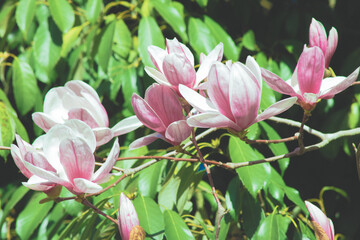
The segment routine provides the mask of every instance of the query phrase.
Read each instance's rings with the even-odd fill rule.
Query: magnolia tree
[[[212,49],[195,57],[192,50],[175,38],[166,40],[166,47],[161,47],[140,41],[141,46],[146,45],[147,53],[139,52],[146,67],[138,67],[157,83],[150,83],[143,97],[138,93],[124,94],[124,100],[135,114],[114,122],[109,121],[106,103],[102,103],[97,91],[83,80],[68,80],[65,85],[52,88],[45,95],[42,110],[32,113],[32,121],[44,132],[33,141],[29,141],[26,133],[17,130],[16,140],[10,147],[2,145],[1,150],[10,150],[12,160],[26,179],[22,182],[23,186],[14,193],[1,213],[1,225],[10,211],[29,189],[39,192],[19,216],[19,220],[32,213],[32,207],[38,211],[30,221],[16,221],[16,233],[23,239],[30,238],[39,225],[38,236],[44,234],[50,238],[139,239],[226,239],[230,238],[249,239],[335,239],[336,229],[330,219],[326,217],[323,197],[304,202],[297,190],[287,185],[282,178],[290,159],[321,149],[334,140],[360,135],[360,128],[323,133],[306,125],[322,99],[331,99],[357,82],[359,67],[348,76],[336,76],[330,64],[338,43],[338,36],[335,28],[331,29],[328,37],[325,29],[319,21],[312,19],[309,30],[309,42],[305,43],[292,75],[289,79],[283,79],[272,71],[259,66],[256,57],[249,55],[244,62],[226,60],[223,55],[227,52],[228,42],[220,42]],[[60,21],[64,17],[57,15],[59,9],[71,6],[67,1],[49,1],[49,9],[58,28],[64,32],[63,41],[70,41],[75,31],[81,31],[82,26],[66,29],[67,25]],[[217,168],[221,168],[234,176],[224,193],[219,188]],[[281,138],[269,123],[281,124],[282,128],[298,128],[294,135]],[[303,113],[303,119],[291,119],[275,117],[291,108],[299,108]],[[23,70],[30,66],[15,57],[12,68],[20,67],[13,74],[24,74]],[[123,22],[108,24],[105,31],[120,31]],[[20,13],[25,1],[21,1],[16,8],[17,23],[22,30]],[[102,72],[107,70],[109,62],[104,63],[100,51],[97,60]],[[271,90],[279,93],[276,101],[264,102]],[[90,3],[86,13],[90,22],[94,20],[94,6]],[[156,9],[165,19],[169,17],[161,4],[153,3]],[[11,222],[7,221],[2,230],[5,235],[11,238]],[[359,148],[354,146],[357,167],[360,160]],[[310,145],[307,140],[312,135],[319,140]],[[126,136],[130,136],[121,147],[118,141]],[[287,151],[287,142],[293,142],[293,150]],[[260,131],[266,132],[267,139],[260,139]],[[259,152],[273,152],[271,156],[265,157]],[[219,149],[221,144],[226,146],[226,152]],[[20,111],[29,112],[24,104]],[[124,6],[131,3],[113,2]],[[221,135],[210,141],[208,137]],[[136,140],[133,131],[140,135]],[[213,155],[207,148],[218,153]],[[154,23],[148,17],[149,25]],[[319,208],[310,202],[317,202]],[[278,166],[271,164],[278,161]]]

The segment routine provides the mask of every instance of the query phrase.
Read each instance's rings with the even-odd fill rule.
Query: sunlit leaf
[[[200,19],[196,18],[191,18],[189,19],[188,28],[188,32],[190,40],[190,44],[199,56],[200,54],[201,53],[207,54],[218,44],[217,41],[206,24]]]
[[[21,0],[18,5],[16,9],[16,21],[19,28],[26,38],[30,25],[32,22],[35,15],[36,4],[36,0]]]
[[[111,21],[105,28],[102,33],[99,45],[97,54],[98,56],[99,65],[100,65],[103,71],[107,72],[108,68],[108,65],[110,58],[112,50],[112,46],[113,42],[115,27],[116,22],[115,21]]]
[[[165,235],[167,239],[178,240],[190,239],[194,239],[194,237],[189,229],[181,217],[175,212],[171,210],[165,210],[164,213],[165,231]]]
[[[247,48],[249,50],[254,51],[256,50],[256,46],[255,35],[253,31],[251,30],[250,30],[244,34],[243,37],[242,42],[245,48]]]
[[[94,24],[99,16],[100,13],[102,9],[102,1],[100,0],[88,0],[86,6],[86,15],[90,23]]]
[[[289,225],[290,223],[290,219],[284,216],[277,214],[273,213],[265,218],[261,223],[258,230],[253,239],[256,240],[261,240],[276,239],[278,240],[287,239],[286,233]]]
[[[72,7],[68,1],[64,0],[48,0],[51,14],[56,24],[63,33],[65,33],[70,30],[74,23],[75,19],[75,15],[73,10]]]

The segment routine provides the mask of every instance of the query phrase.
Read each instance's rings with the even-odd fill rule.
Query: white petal
[[[96,139],[96,145],[97,147],[105,144],[111,140],[114,137],[113,134],[112,130],[108,128],[95,128],[93,129],[92,129]]]
[[[73,181],[75,186],[73,190],[79,194],[86,193],[94,193],[98,192],[103,189],[102,188],[101,186],[88,180],[81,178],[77,178]]]
[[[166,78],[164,74],[153,68],[146,66],[145,68],[145,72],[152,78],[157,82],[160,84],[168,86],[172,86],[171,85]]]
[[[243,130],[232,121],[220,113],[208,112],[209,113],[204,113],[193,116],[187,119],[187,121],[188,125],[193,127],[210,128],[230,128],[236,131],[240,131]]]
[[[295,104],[297,100],[297,97],[291,97],[286,99],[285,99],[275,103],[266,109],[265,111],[258,115],[253,123],[261,121],[267,119],[271,117],[279,114],[285,111]]]
[[[135,140],[129,146],[129,150],[133,150],[150,144],[156,140],[160,138],[164,138],[158,133],[156,132],[151,134]]]
[[[179,90],[182,95],[187,101],[187,102],[197,110],[200,112],[218,112],[218,111],[210,101],[210,100],[202,96],[193,90],[183,85],[179,85]]]
[[[115,137],[121,135],[122,135],[135,130],[143,125],[135,115],[124,119],[117,123],[111,130],[112,130]]]

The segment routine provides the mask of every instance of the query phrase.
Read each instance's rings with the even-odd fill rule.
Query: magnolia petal
[[[166,77],[166,78],[170,84],[174,86],[178,86],[180,84],[186,85],[187,86],[192,87],[195,85],[196,79],[196,72],[193,65],[190,62],[184,55],[181,55],[176,53],[172,53],[167,55],[164,59],[163,66],[163,72]]]
[[[49,115],[45,113],[40,112],[36,112],[32,114],[32,118],[35,124],[39,127],[45,132],[48,132],[50,129],[51,128],[58,123],[56,119],[55,119]]]
[[[125,134],[127,133],[135,130],[143,125],[136,115],[135,115],[124,119],[119,122],[112,128],[111,129],[113,132],[114,137]]]
[[[160,138],[164,138],[160,134],[156,132],[138,139],[137,139],[134,141],[129,145],[129,150],[133,150],[141,147],[146,146],[150,144],[156,140]]]
[[[265,111],[258,115],[253,123],[261,121],[267,119],[271,117],[279,114],[285,111],[295,104],[297,100],[297,97],[291,97],[286,99],[285,99],[275,103],[266,109]]]
[[[251,72],[255,77],[260,87],[262,86],[262,83],[261,70],[258,64],[255,60],[254,58],[249,55],[246,60],[246,66]]]
[[[330,61],[337,47],[338,41],[338,34],[336,29],[334,28],[332,28],[329,33],[328,42],[328,44],[325,55],[325,67],[328,68],[330,63]]]
[[[225,65],[217,61],[211,68],[208,76],[207,87],[207,93],[211,101],[217,108],[220,113],[224,115],[228,118],[235,122],[231,109],[230,104],[229,90],[230,76],[230,69]]]
[[[132,238],[131,237],[132,233],[131,232],[134,227],[139,226],[139,220],[135,208],[130,199],[126,197],[124,193],[121,193],[120,197],[118,215],[118,219],[119,225],[118,225],[121,237],[121,239],[126,240],[134,239]]]
[[[25,154],[25,161],[30,163],[37,167],[42,168],[42,169],[56,173],[58,171],[52,167],[49,163],[47,159],[45,158],[43,154],[36,152],[30,152],[33,154]]]
[[[97,182],[100,181],[108,175],[112,169],[117,159],[120,152],[120,148],[119,143],[117,137],[114,142],[113,146],[106,160],[98,170],[93,174],[92,178],[91,178],[93,182]]]
[[[297,78],[301,94],[307,93],[311,93],[318,94],[320,90],[325,69],[325,58],[323,53],[320,48],[315,46],[310,48],[304,48],[304,49],[298,61],[297,68]]]
[[[360,66],[357,69],[346,78],[344,79],[341,77],[337,77],[328,79],[324,79],[323,85],[325,85],[321,90],[319,98],[325,99],[329,99],[333,97],[336,94],[343,91],[350,86],[351,86],[351,84],[357,80],[359,73]]]
[[[69,119],[76,119],[80,120],[84,122],[92,128],[94,128],[99,127],[99,126],[97,122],[89,112],[88,110],[81,108],[73,108],[75,109],[71,109],[68,113]]]
[[[35,175],[31,176],[27,182],[22,182],[23,185],[28,188],[37,191],[47,191],[56,186],[57,184],[50,182],[47,180],[41,178]]]
[[[65,98],[63,97],[70,94],[74,94],[72,91],[64,87],[56,87],[51,89],[50,89],[45,96],[44,101],[43,108],[43,112],[52,116],[58,120],[56,121],[64,120],[60,118],[66,115],[67,117],[67,112],[68,110],[63,107],[61,99]]]
[[[307,201],[305,201],[305,204],[312,220],[313,221],[320,225],[320,226],[325,232],[329,239],[329,240],[333,240],[334,238],[334,233],[332,224],[327,216],[317,207],[311,203]]]
[[[328,46],[328,44],[326,32],[324,27],[321,22],[318,21],[313,18],[312,17],[312,21],[310,25],[309,32],[309,46],[312,47],[316,46],[320,48],[324,55]]]
[[[179,42],[178,41],[175,37],[173,40],[167,39],[166,40],[167,50],[169,54],[173,53],[177,53],[186,57],[189,62],[190,62],[193,67],[194,65],[194,57],[189,48],[185,45]]]
[[[163,60],[167,54],[167,51],[156,46],[152,45],[150,46],[149,46],[147,50],[148,50],[149,55],[153,63],[157,69],[161,72],[163,72],[162,66],[163,64]],[[145,69],[146,71],[146,66]]]
[[[279,93],[288,95],[292,96],[296,96],[298,95],[290,85],[275,74],[263,68],[261,68],[261,70],[262,76],[265,82],[275,91],[279,92]]]
[[[106,109],[104,107],[100,102],[93,98],[93,96],[86,92],[83,92],[82,95],[85,101],[85,102],[87,104],[80,108],[84,108],[88,109],[89,112],[94,118],[97,122],[99,126],[108,127],[109,125],[109,121]]]
[[[158,83],[164,85],[171,86],[171,85],[168,81],[163,73],[153,68],[146,66],[145,67],[145,72]]]
[[[178,145],[183,141],[190,136],[191,132],[191,129],[186,122],[186,120],[182,120],[171,123],[166,130],[165,137],[166,139],[171,141],[174,145]]]
[[[29,178],[33,175],[25,166],[23,162],[24,160],[22,154],[21,154],[19,149],[16,145],[12,144],[11,145],[11,154],[14,161],[16,165],[25,177]]]
[[[211,112],[207,112],[209,113],[202,113],[191,117],[187,119],[187,121],[188,125],[192,127],[209,128],[230,128],[236,131],[240,131],[243,130],[232,121],[223,115],[219,113]]]
[[[111,140],[114,137],[113,132],[111,129],[107,128],[96,128],[92,129],[96,139],[97,147],[105,144]]]
[[[71,90],[78,96],[83,96],[83,92],[84,93],[90,94],[93,98],[97,100],[98,103],[100,103],[100,99],[96,91],[90,86],[86,83],[80,80],[74,80],[67,82],[65,85],[65,87]]]
[[[210,100],[201,95],[193,90],[183,85],[179,85],[179,90],[181,94],[191,106],[193,106],[197,111],[202,112],[218,112],[218,111],[215,107],[210,101]]]
[[[76,178],[72,181],[74,182],[74,187],[73,192],[78,195],[80,194],[87,193],[96,193],[103,189],[102,188],[100,185],[99,185],[86,179],[80,178]]]

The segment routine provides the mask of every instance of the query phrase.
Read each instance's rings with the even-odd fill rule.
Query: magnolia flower
[[[219,128],[229,128],[233,131],[240,132],[244,130],[255,123],[281,113],[289,108],[296,102],[296,98],[289,98],[281,101],[274,104],[258,115],[262,86],[262,80],[259,66],[253,58],[249,56],[246,61],[246,65],[238,62],[232,64],[229,60],[225,65],[221,63],[215,63],[211,68],[207,79],[207,94],[210,98],[205,98],[193,90],[185,86],[181,85],[179,88],[181,94],[200,114],[195,115],[188,118],[187,122],[189,126],[196,127],[210,128],[214,127]]]
[[[139,220],[135,209],[130,199],[127,198],[124,193],[121,193],[120,198],[119,204],[118,219],[119,225],[118,225],[121,237],[122,240],[136,239],[138,240],[145,239],[145,232],[139,225]]]
[[[329,66],[330,61],[336,49],[338,42],[338,35],[337,31],[333,26],[329,33],[329,37],[327,39],[327,35],[324,27],[321,22],[318,21],[313,18],[309,29],[309,46],[312,47],[316,46],[320,48],[323,53],[325,57],[325,67],[328,68]]]
[[[118,136],[134,130],[142,125],[135,116],[133,116],[123,120],[117,124],[111,129],[109,129],[109,121],[107,113],[100,101],[100,99],[96,91],[87,84],[79,80],[74,80],[66,83],[64,87],[60,87],[52,88],[46,95],[44,101],[44,112],[35,112],[32,116],[35,123],[46,132],[56,124],[62,124],[70,119],[78,119],[84,122],[91,127],[96,137],[98,147],[110,141],[114,136]]]
[[[156,46],[149,46],[148,51],[152,61],[157,69],[149,67],[144,67],[147,74],[160,84],[172,87],[177,93],[179,84],[185,85],[190,88],[196,88],[202,80],[206,78],[209,70],[212,64],[217,61],[221,61],[223,54],[223,43],[218,44],[207,56],[201,53],[200,60],[200,66],[197,73],[194,68],[194,57],[190,50],[185,45],[181,43],[175,38],[172,40],[166,39],[166,51]]]
[[[136,94],[133,94],[132,99],[132,105],[135,113],[139,120],[147,127],[157,132],[136,140],[130,145],[132,149],[147,145],[160,138],[174,145],[178,145],[190,135],[192,129],[187,125],[181,104],[178,99],[177,95],[172,90],[172,89],[166,86],[157,84],[154,84],[146,90],[145,99],[142,98]]]
[[[316,238],[320,240],[334,240],[334,227],[332,221],[317,207],[311,203],[305,200],[305,204],[312,220],[311,222],[312,222],[315,232]]]
[[[334,97],[334,95],[346,89],[357,79],[359,72],[359,68],[358,68],[346,78],[341,76],[339,77],[330,77],[323,79],[325,68],[325,58],[320,48],[316,47],[307,48],[305,47],[299,59],[296,67],[291,79],[284,81],[275,74],[265,69],[262,69],[262,76],[269,86],[274,90],[280,93],[292,96],[296,96],[298,99],[297,103],[305,110],[309,111],[313,110],[317,103],[321,99],[329,99]]]
[[[73,119],[68,121],[64,124],[59,124],[50,129],[47,134],[43,135],[38,140],[41,146],[40,151],[26,150],[23,158],[18,158],[21,164],[17,164],[22,172],[28,172],[36,176],[37,179],[63,186],[73,193],[77,195],[85,193],[94,193],[99,191],[103,188],[97,184],[104,182],[111,176],[110,172],[117,159],[120,150],[118,142],[116,139],[107,159],[101,167],[94,173],[95,165],[95,159],[93,154],[96,147],[96,142],[95,137],[90,127],[80,120]]]

